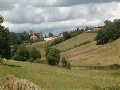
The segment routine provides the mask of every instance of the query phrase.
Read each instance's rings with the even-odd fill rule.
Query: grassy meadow
[[[46,64],[42,64],[25,62],[20,62],[9,60],[11,61],[4,61],[4,65],[1,65],[0,63],[0,86],[4,84],[5,80],[8,75],[14,75],[18,78],[26,79],[45,89],[46,90],[120,90],[120,72],[119,68],[118,70],[90,69],[81,68],[78,66],[98,66],[98,62],[100,66],[107,66],[113,64],[119,64],[120,62],[120,39],[117,40],[113,42],[103,45],[96,45],[96,43],[94,40],[96,33],[84,33],[77,36],[63,42],[52,47],[59,49],[65,52],[61,52],[61,57],[65,57],[71,64],[71,66],[76,66],[71,68],[73,69],[67,69],[63,68],[60,66],[50,66]],[[41,51],[42,57],[42,59],[45,59],[45,49],[44,49],[51,41],[47,42],[43,42],[32,44],[32,46],[37,48],[37,49]],[[78,46],[74,48],[75,45],[78,45],[86,41],[91,41],[91,43],[84,45]]]
[[[92,41],[90,42],[94,41],[94,39],[96,35],[96,33],[83,33],[81,34],[80,34],[72,38],[60,43],[61,44],[58,44],[54,46],[53,47],[58,49],[62,51],[66,51],[71,49],[78,45],[81,45],[79,44],[83,43],[87,41]]]
[[[108,87],[117,85],[117,87],[120,83],[120,79],[119,74],[115,74],[120,71],[106,71],[100,70],[102,71],[94,70],[74,69],[68,70],[70,69],[64,69],[60,67],[52,67],[47,65],[34,63],[17,62],[9,61],[5,61],[4,64],[6,65],[0,65],[0,85],[2,85],[4,83],[5,79],[8,75],[14,75],[19,78],[26,79],[34,83],[39,86],[48,90],[95,90],[92,88],[96,86],[101,87]]]
[[[120,39],[119,39],[115,41],[104,45],[96,45],[96,42],[95,41],[89,44],[78,47],[65,52],[63,52],[61,53],[61,57],[63,57],[63,56],[68,60],[70,61],[73,66],[97,66],[99,62],[99,65],[103,66],[107,66],[113,64],[119,64],[120,62]]]

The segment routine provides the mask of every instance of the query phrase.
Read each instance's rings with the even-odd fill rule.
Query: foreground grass
[[[5,77],[9,75],[15,75],[16,77],[25,79],[29,80],[34,83],[43,88],[45,88],[49,90],[83,90],[93,90],[93,86],[103,87],[115,85],[119,85],[120,83],[120,77],[113,76],[111,71],[103,71],[85,70],[69,70],[58,67],[52,67],[47,65],[41,64],[30,63],[18,62],[13,62],[9,61],[7,62],[3,62],[7,65],[0,65],[0,84],[2,84],[4,82],[3,77]]]

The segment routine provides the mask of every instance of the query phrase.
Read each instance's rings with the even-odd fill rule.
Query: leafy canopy
[[[96,37],[96,40],[98,45],[101,44],[105,44],[109,42],[111,42],[120,38],[120,19],[115,19],[113,22],[111,21],[106,20],[104,23],[106,24],[104,25],[103,29],[101,29],[98,33]]]
[[[8,59],[10,59],[10,46],[9,33],[9,29],[4,27],[3,25],[2,27],[2,24],[4,20],[4,19],[1,15],[0,17],[0,57]]]

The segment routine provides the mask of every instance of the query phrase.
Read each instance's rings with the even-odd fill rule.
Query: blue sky
[[[82,28],[86,26],[91,26],[104,25],[104,21],[107,20],[119,19],[120,17],[120,0],[0,0],[0,15],[2,15],[4,17],[5,21],[3,24],[6,28],[7,26],[11,32],[20,32],[27,31],[34,28],[34,31],[38,32],[41,31],[44,33],[53,32],[51,33],[57,34],[61,32],[66,31],[72,30],[78,27]]]

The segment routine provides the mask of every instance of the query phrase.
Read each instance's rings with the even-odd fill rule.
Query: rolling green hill
[[[96,33],[83,33],[81,34],[80,34],[72,38],[60,43],[61,44],[58,44],[54,46],[53,47],[58,49],[62,51],[66,51],[71,49],[78,45],[79,45],[87,41],[94,41],[94,39],[96,35]]]
[[[61,53],[62,58],[63,56],[67,58],[70,62],[71,60],[71,64],[75,66],[94,66],[98,65],[98,63],[103,66],[105,66],[113,64],[119,64],[120,62],[120,39],[119,39],[115,41],[104,45],[96,45],[96,42],[93,42],[89,44],[81,46],[65,52]]]
[[[118,87],[120,83],[120,76],[119,78],[120,73],[119,70],[92,70],[83,68],[75,67],[69,70],[70,69],[65,69],[61,67],[57,66],[49,66],[46,64],[31,63],[25,62],[10,61],[12,60],[8,61],[4,61],[4,65],[1,65],[0,63],[0,86],[4,84],[5,80],[8,75],[14,75],[18,78],[26,79],[34,83],[39,86],[48,90],[94,90],[93,88],[96,87],[104,88],[109,87],[114,88],[112,87],[117,87],[119,88],[114,90],[119,90],[120,87]],[[61,57],[63,57],[63,56],[69,61],[70,61],[72,66],[98,66],[98,62],[100,66],[106,66],[117,63],[118,65],[120,62],[120,39],[117,40],[113,42],[103,45],[96,45],[96,43],[94,40],[96,33],[84,33],[77,36],[63,42],[52,47],[57,48],[65,52],[61,52]],[[46,45],[48,45],[51,41],[49,42],[44,42],[36,43],[31,46],[36,47],[41,51],[42,57],[43,58],[45,58],[45,53],[44,49]],[[91,41],[91,43],[84,45],[80,45],[80,44],[85,42],[87,41]],[[94,89],[97,90],[103,90],[98,88],[99,89]],[[74,46],[76,45],[77,47]]]

